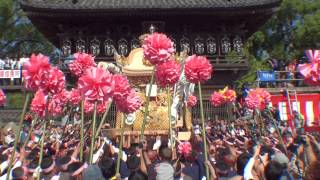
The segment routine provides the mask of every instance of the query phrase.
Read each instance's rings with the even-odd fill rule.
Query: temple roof
[[[20,0],[22,5],[26,8],[40,9],[45,10],[112,10],[140,10],[161,9],[165,10],[178,9],[237,9],[256,8],[273,7],[278,5],[282,0]]]

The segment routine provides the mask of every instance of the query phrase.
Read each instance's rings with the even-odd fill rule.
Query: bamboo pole
[[[95,101],[94,104],[94,111],[93,118],[92,129],[91,140],[90,153],[89,160],[89,164],[92,164],[93,156],[94,147],[95,143],[95,135],[96,123],[97,107],[97,101]]]
[[[154,65],[152,72],[151,80],[150,80],[148,92],[146,99],[145,106],[145,108],[143,120],[141,131],[141,138],[139,139],[144,140],[144,134],[146,121],[149,113],[149,108],[150,98],[152,90],[152,86],[154,82],[155,71],[155,67]]]
[[[205,165],[206,173],[206,179],[210,180],[209,168],[207,164],[208,162],[207,146],[206,139],[206,132],[204,116],[203,104],[202,99],[202,95],[201,84],[202,83],[198,82],[198,87],[200,103],[200,110],[202,126],[202,133],[204,148]]]
[[[20,119],[18,128],[15,134],[15,138],[14,145],[11,155],[7,170],[7,175],[6,180],[9,180],[12,167],[14,160],[16,149],[17,146],[20,138],[20,134],[23,124],[24,117],[27,109],[28,103],[30,98],[30,94],[28,93],[27,93],[25,101],[22,112]]]

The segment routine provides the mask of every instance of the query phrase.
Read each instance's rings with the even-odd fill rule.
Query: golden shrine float
[[[121,67],[123,75],[126,75],[131,85],[138,93],[142,101],[142,105],[140,109],[134,113],[127,116],[126,123],[126,130],[125,134],[140,134],[141,128],[143,123],[143,119],[147,92],[153,71],[153,66],[149,64],[149,62],[144,59],[143,50],[142,48],[136,48],[130,52],[128,57],[122,57],[118,55],[115,55],[115,60]],[[145,128],[145,135],[167,135],[169,131],[168,104],[167,94],[165,90],[158,87],[155,83],[152,87],[152,92],[150,97],[149,110],[149,116],[148,116]],[[180,130],[187,131],[191,130],[192,124],[192,118],[190,110],[184,106],[182,111],[177,116],[176,120],[172,121],[173,129],[177,128]],[[121,128],[121,120],[124,114],[118,111],[116,114],[116,121],[115,130],[111,130],[113,135],[117,135],[120,133],[116,131]],[[171,90],[171,102],[174,97],[179,98],[183,103],[183,97],[177,93],[176,94],[173,98],[175,90],[173,87]]]

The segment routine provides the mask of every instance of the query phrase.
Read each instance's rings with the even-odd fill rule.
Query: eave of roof
[[[227,12],[231,12],[235,13],[235,11],[241,12],[250,10],[261,11],[278,7],[282,0],[130,0],[130,4],[127,0],[79,0],[80,2],[73,4],[71,0],[24,0],[19,2],[21,2],[21,6],[28,12],[49,12],[61,14],[71,13],[84,14],[93,13],[102,14],[100,13],[109,14],[152,14],[156,13],[159,14],[164,13],[181,14],[193,12],[199,12],[197,13],[206,12],[216,13]],[[101,3],[105,1],[105,4]]]

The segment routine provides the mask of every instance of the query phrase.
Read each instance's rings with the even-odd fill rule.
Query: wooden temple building
[[[190,54],[206,55],[214,67],[214,73],[211,80],[203,87],[204,94],[211,94],[214,88],[221,88],[227,85],[233,86],[235,81],[249,69],[247,58],[244,54],[242,49],[246,39],[256,31],[261,26],[278,10],[281,0],[20,0],[22,7],[32,22],[62,53],[61,60],[66,59],[75,52],[86,52],[95,55],[97,61],[114,62],[114,51],[126,58],[133,49],[140,47],[139,36],[153,31],[166,33],[174,41],[177,52],[185,50]],[[207,115],[210,116],[220,110],[212,108],[207,102]]]

